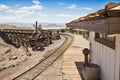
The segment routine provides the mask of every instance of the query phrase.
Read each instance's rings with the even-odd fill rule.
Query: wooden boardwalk
[[[74,35],[73,34],[74,38],[73,42],[70,46],[66,51],[63,56],[64,61],[63,59],[62,73],[63,75],[63,80],[82,80],[81,76],[80,75],[78,70],[79,69],[77,68],[81,66],[79,65],[78,64],[84,61],[84,55],[82,54],[82,50],[85,48],[89,48],[89,42],[82,37],[82,35]]]

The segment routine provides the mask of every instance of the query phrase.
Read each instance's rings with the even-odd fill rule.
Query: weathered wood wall
[[[119,76],[120,72],[120,35],[116,35],[116,48],[115,50],[108,47],[95,41],[94,38],[95,34],[94,32],[90,32],[90,35],[89,40],[91,43],[91,55],[92,53],[91,58],[91,62],[94,63],[98,64],[100,66],[101,70],[101,76],[102,80],[120,80]]]

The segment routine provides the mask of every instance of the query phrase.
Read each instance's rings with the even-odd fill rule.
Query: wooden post
[[[50,44],[52,44],[52,32],[50,30],[49,33]]]
[[[89,51],[86,47],[83,51],[84,56],[84,60],[85,64],[89,65],[87,64],[89,63],[88,60],[88,56],[90,53],[90,49]]]
[[[36,28],[35,32],[37,33],[38,31],[37,28],[38,30],[37,25],[38,24],[36,20],[35,30]]]

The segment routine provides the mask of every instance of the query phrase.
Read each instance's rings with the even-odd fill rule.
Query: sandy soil
[[[26,53],[25,52],[24,48],[20,47],[22,48],[18,48],[18,49],[11,45],[6,44],[0,37],[0,71],[1,71],[7,68],[17,65],[19,62],[24,61],[27,57]]]
[[[8,46],[8,44],[4,43],[5,42],[1,40],[0,43],[1,41],[0,50],[1,52],[0,53],[1,57],[0,68],[1,69],[0,74],[0,80],[10,80],[21,73],[22,73],[26,70],[30,68],[36,64],[42,59],[46,56],[49,55],[48,53],[59,47],[64,41],[66,39],[63,37],[59,40],[57,40],[53,42],[54,43],[50,45],[46,47],[45,46],[45,50],[41,52],[42,51],[32,51],[31,47],[30,49],[29,47],[29,51],[32,55],[31,56],[27,56],[26,53],[25,48],[23,47],[18,48],[18,49],[12,46]],[[15,59],[12,58],[14,57]],[[15,58],[16,57],[18,58]]]

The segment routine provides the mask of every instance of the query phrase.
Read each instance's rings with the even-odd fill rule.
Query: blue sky
[[[29,23],[34,23],[36,20],[42,23],[44,22],[53,23],[66,23],[74,19],[76,19],[82,16],[84,16],[88,14],[96,11],[105,7],[103,6],[108,2],[120,2],[120,0],[0,0],[0,23],[11,22]]]

